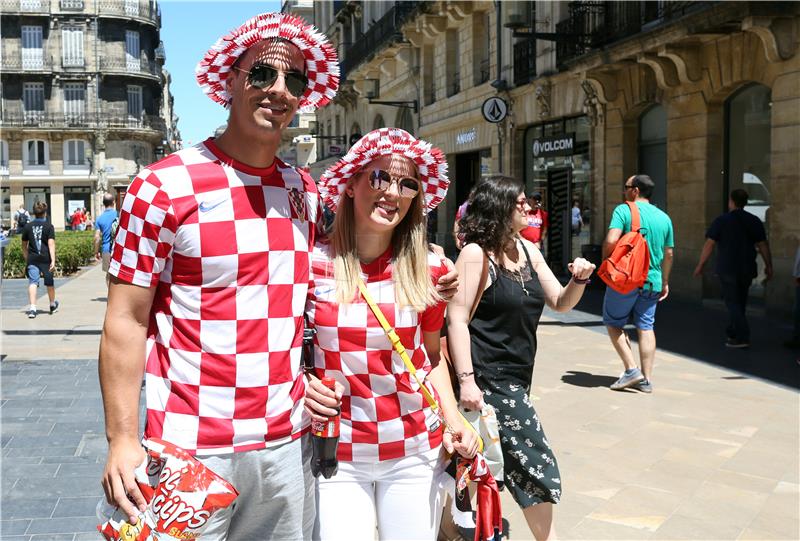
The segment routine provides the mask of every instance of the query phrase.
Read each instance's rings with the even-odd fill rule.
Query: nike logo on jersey
[[[215,208],[225,202],[225,199],[223,199],[218,201],[210,203],[205,201],[201,202],[198,208],[202,212],[207,212]]]

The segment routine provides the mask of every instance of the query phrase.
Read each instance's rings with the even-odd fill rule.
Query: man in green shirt
[[[668,282],[673,260],[673,249],[674,243],[672,222],[668,215],[649,202],[655,184],[648,175],[634,175],[627,179],[623,187],[625,200],[635,203],[640,213],[641,232],[647,243],[650,254],[649,271],[644,286],[624,295],[608,287],[603,301],[603,319],[613,345],[624,365],[625,371],[616,382],[611,385],[611,390],[621,390],[632,386],[645,393],[652,393],[651,381],[656,342],[654,328],[656,305],[668,297],[669,289]],[[610,255],[621,236],[631,230],[631,212],[627,204],[623,203],[614,209],[603,249],[604,258]],[[637,329],[641,368],[636,365],[628,336],[624,331],[624,327],[631,317]]]

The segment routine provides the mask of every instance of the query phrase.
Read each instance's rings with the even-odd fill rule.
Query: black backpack
[[[27,213],[23,213],[18,211],[17,214],[16,218],[17,224],[18,229],[22,229],[29,221],[29,216]]]

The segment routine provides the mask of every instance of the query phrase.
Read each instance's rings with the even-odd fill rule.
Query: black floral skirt
[[[481,378],[478,384],[484,394],[484,401],[495,408],[499,424],[499,430],[504,462],[504,480],[512,495],[522,509],[543,502],[559,503],[561,496],[561,478],[556,460],[545,434],[540,421],[531,403],[529,396],[530,389],[524,385],[506,380]]]

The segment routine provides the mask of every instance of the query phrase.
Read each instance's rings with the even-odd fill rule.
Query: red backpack
[[[597,272],[598,276],[610,287],[616,291],[625,294],[642,287],[646,281],[649,269],[650,254],[648,245],[644,237],[640,232],[641,228],[639,211],[635,203],[627,201],[631,214],[631,231],[621,236],[609,257],[604,260]]]

